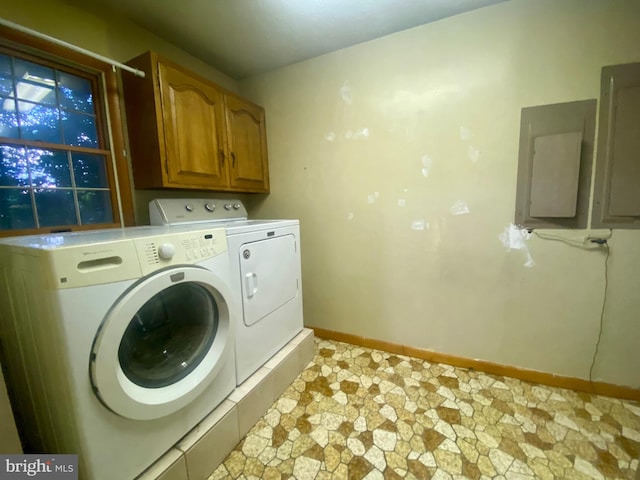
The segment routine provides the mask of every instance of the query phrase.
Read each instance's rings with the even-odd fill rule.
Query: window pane
[[[56,103],[55,87],[56,86],[55,73],[53,69],[39,65],[16,58],[14,58],[14,64],[16,85],[17,97],[20,99],[38,103],[43,103],[52,105]]]
[[[13,82],[11,70],[11,58],[4,55],[0,55],[0,94],[5,95],[13,95]]]
[[[0,145],[0,186],[28,186],[30,185],[28,168],[24,148],[14,147],[7,145]]]
[[[94,117],[83,114],[72,113],[68,111],[62,111],[62,123],[65,139],[64,143],[68,145],[91,147],[98,147],[97,134]]]
[[[59,122],[59,113],[58,109],[24,102],[18,102],[21,136],[22,139],[35,140],[52,143],[62,143]]]
[[[32,208],[31,198],[29,190],[19,189],[0,189],[0,230],[36,228]]]
[[[40,226],[44,227],[70,225],[76,225],[77,223],[73,194],[71,190],[36,190],[35,193],[36,206],[39,218]]]
[[[113,223],[113,215],[111,205],[111,196],[109,191],[85,191],[79,190],[77,193],[80,211],[81,223],[84,224]]]
[[[59,87],[59,102],[61,107],[81,111],[87,113],[94,114],[92,86],[89,80],[64,72],[58,71]]]
[[[0,136],[12,138],[19,138],[19,134],[17,117],[15,99],[11,98],[6,98],[0,97]]]
[[[61,187],[71,187],[72,185],[67,152],[44,149],[35,149],[31,148],[27,150],[32,185],[38,187],[50,188]]]
[[[98,188],[108,188],[108,180],[106,166],[106,158],[102,155],[96,155],[81,153],[72,153],[73,170],[76,186],[79,188],[83,187]]]

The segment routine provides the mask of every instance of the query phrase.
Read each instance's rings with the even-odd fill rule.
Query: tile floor
[[[315,338],[315,358],[212,474],[208,480],[231,478],[298,479],[488,479],[553,479],[633,479],[640,455],[640,404],[534,384],[337,342]]]
[[[205,480],[220,464],[270,407],[289,387],[296,378],[313,359],[315,351],[314,335],[312,329],[304,328],[252,375],[239,386],[219,405],[175,445],[139,476],[136,480]]]

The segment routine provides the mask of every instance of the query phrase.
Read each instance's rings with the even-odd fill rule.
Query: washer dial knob
[[[206,202],[204,206],[206,211],[210,212],[214,212],[215,208],[216,208],[215,204],[208,202],[207,204]]]
[[[241,205],[238,203],[234,203],[233,205],[233,209],[237,210],[240,209]]]
[[[192,212],[194,209],[193,205],[191,203],[187,203],[185,206],[185,208],[188,212]]]
[[[224,206],[225,210],[229,211],[230,210],[232,209],[232,205],[230,204],[225,204]]]
[[[172,258],[175,254],[175,248],[173,244],[169,243],[162,243],[158,248],[158,255],[163,259],[168,260]]]

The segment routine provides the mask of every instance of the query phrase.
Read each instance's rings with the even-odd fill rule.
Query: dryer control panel
[[[242,220],[246,220],[248,215],[244,204],[238,199],[155,199],[150,202],[149,207],[150,221],[151,225],[170,225],[193,224],[208,222]]]

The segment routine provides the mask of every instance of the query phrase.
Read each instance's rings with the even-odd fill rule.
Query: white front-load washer
[[[248,378],[303,329],[303,311],[300,243],[300,226],[298,220],[249,220],[246,209],[239,199],[156,199],[149,203],[151,225],[179,225],[199,228],[203,225],[215,225],[224,227],[227,237],[232,290],[242,310],[235,332],[236,346],[236,373],[238,386]]]
[[[27,452],[79,454],[79,478],[99,480],[132,479],[147,468],[226,398],[235,387],[234,328],[240,313],[230,289],[230,274],[225,230],[204,226],[200,229],[139,227],[5,239],[0,242],[0,311],[3,354],[22,439]]]

